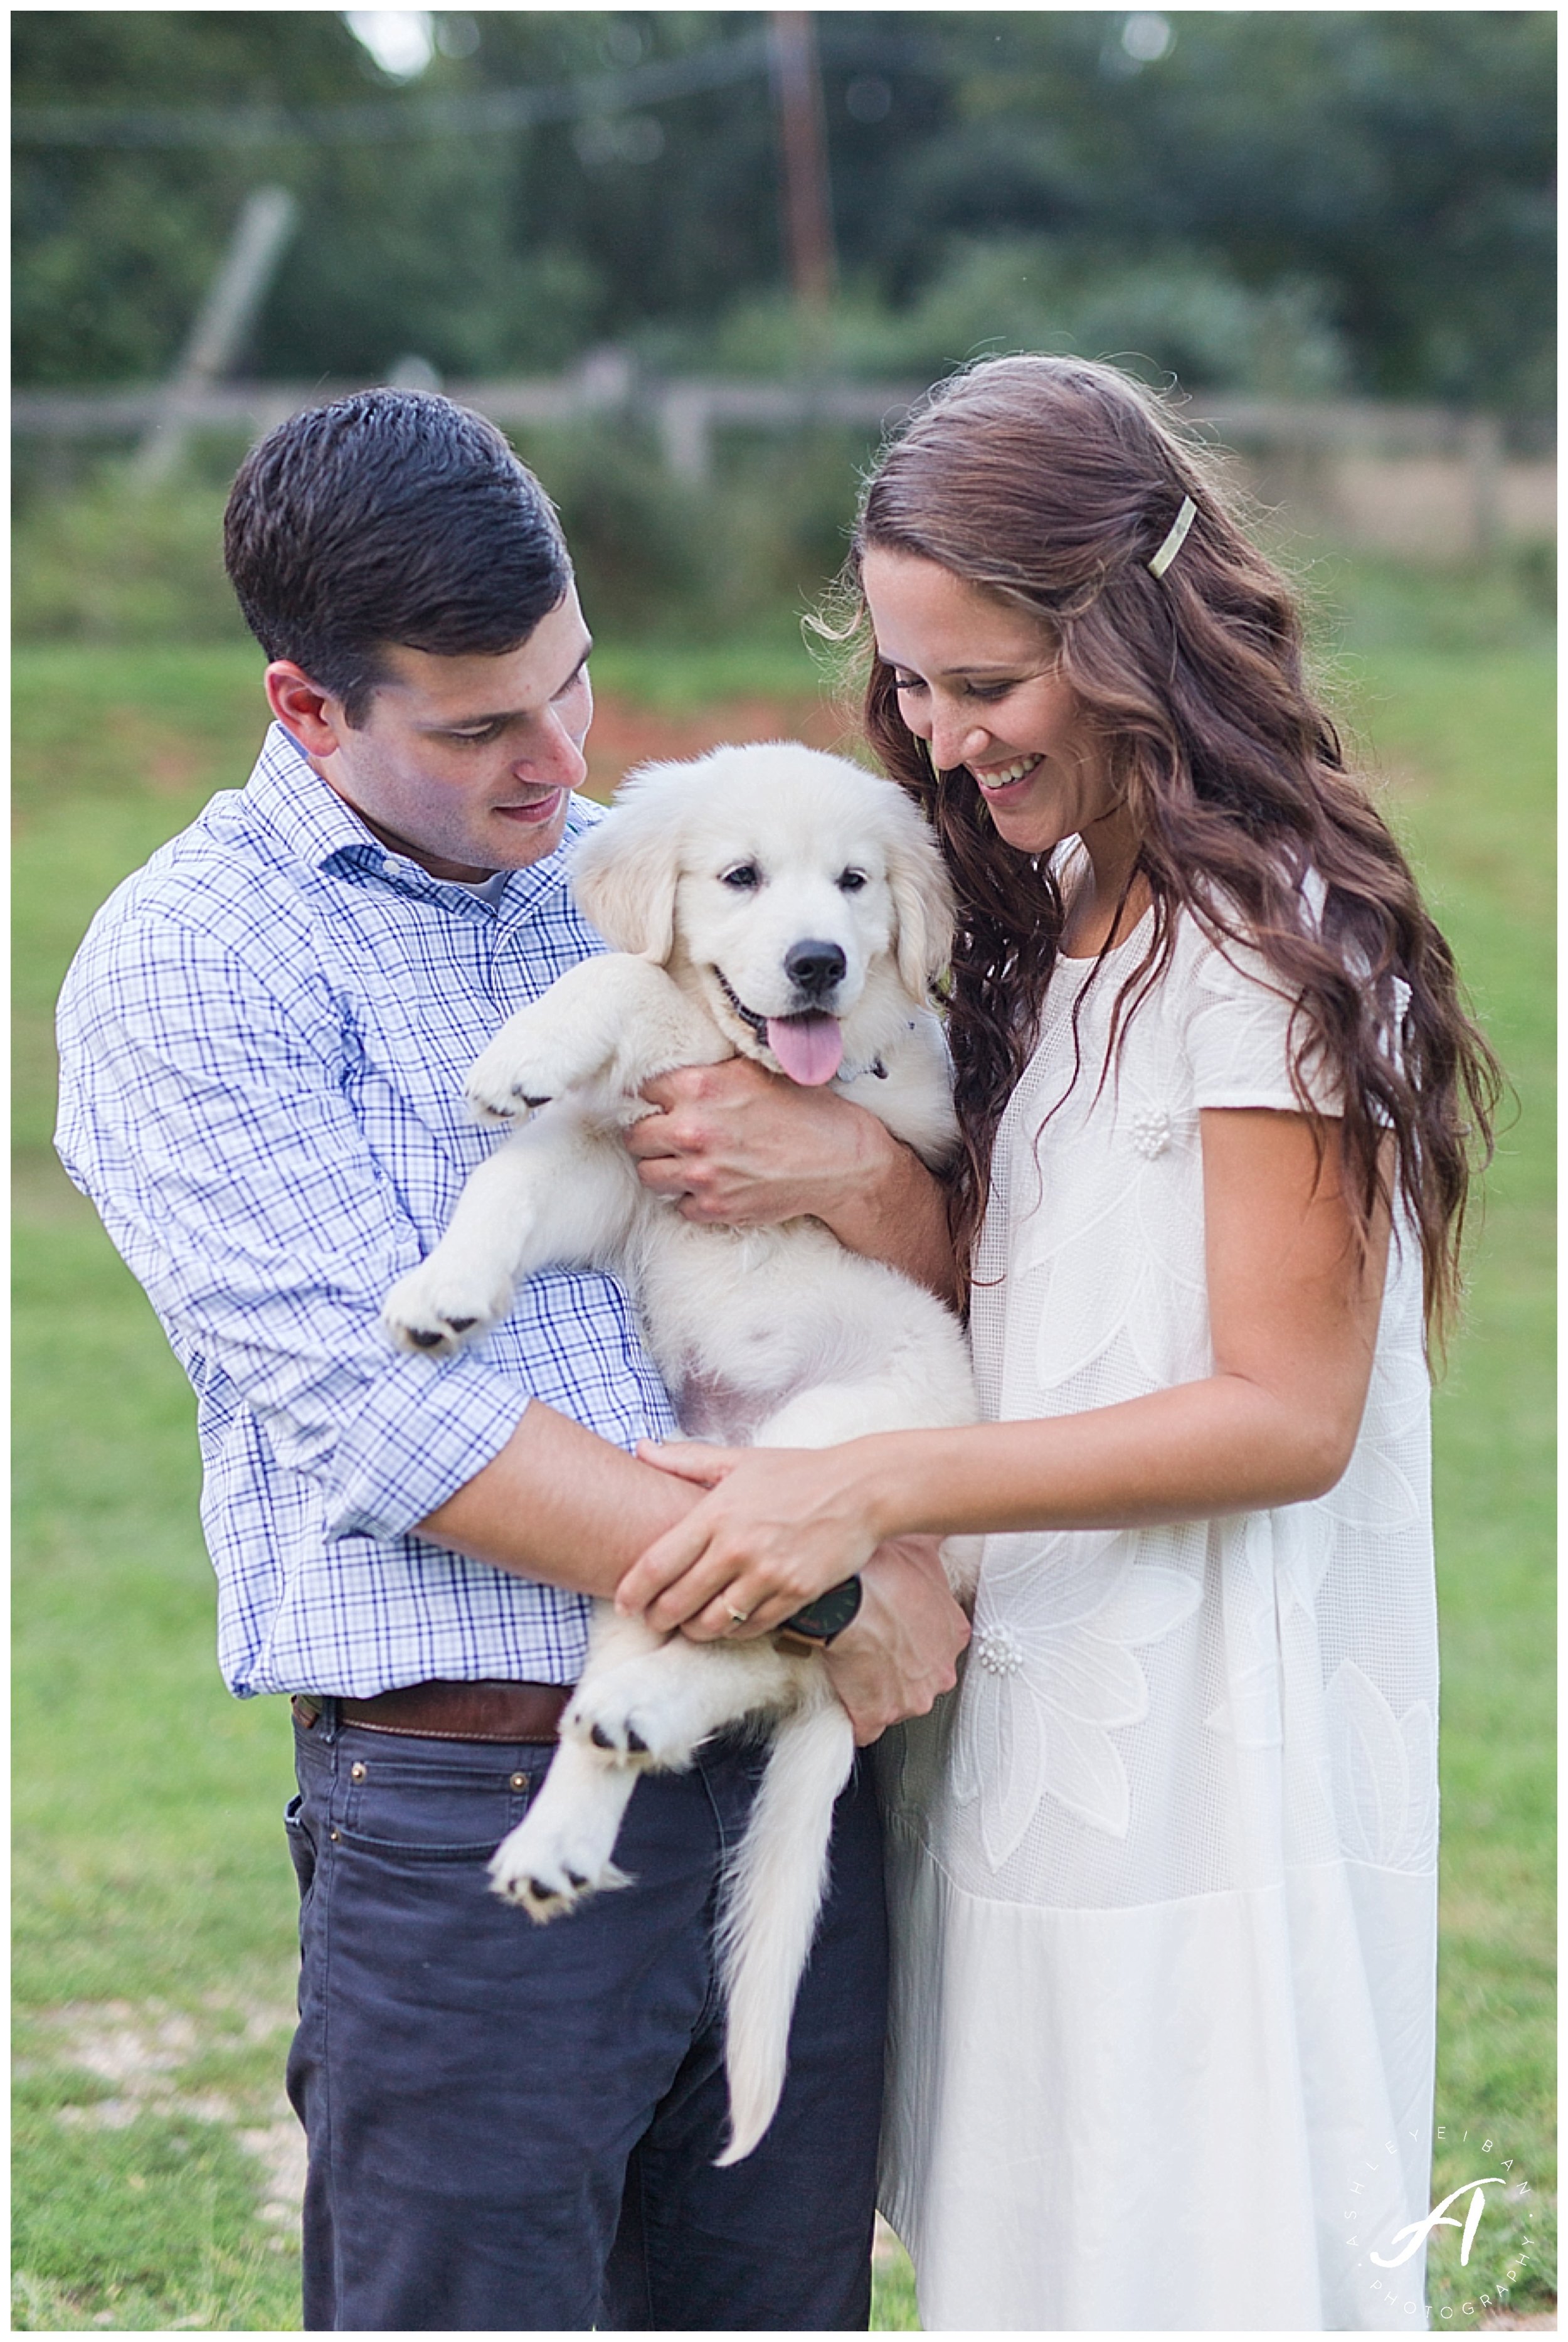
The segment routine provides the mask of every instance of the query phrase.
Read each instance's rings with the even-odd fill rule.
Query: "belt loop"
[[[321,1713],[315,1729],[325,1746],[335,1743],[340,1729],[339,1701],[335,1696],[323,1695],[321,1698]]]

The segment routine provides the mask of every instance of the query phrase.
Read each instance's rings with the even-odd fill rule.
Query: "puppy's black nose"
[[[790,947],[784,957],[784,972],[801,993],[819,998],[843,981],[847,965],[844,951],[834,942],[818,939],[805,939]]]

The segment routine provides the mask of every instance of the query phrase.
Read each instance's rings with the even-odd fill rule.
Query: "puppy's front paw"
[[[600,1067],[587,1061],[581,1036],[573,1036],[557,1012],[544,1013],[542,1004],[516,1012],[472,1066],[464,1087],[467,1102],[481,1120],[517,1124],[535,1109],[589,1080]]]
[[[644,1770],[683,1770],[690,1764],[704,1732],[693,1733],[690,1703],[684,1695],[684,1670],[669,1664],[664,1650],[623,1663],[583,1682],[562,1719],[561,1733],[593,1746],[608,1764]]]
[[[491,1274],[453,1269],[440,1260],[438,1252],[399,1281],[386,1296],[380,1320],[388,1337],[400,1348],[437,1356],[453,1354],[465,1339],[504,1316],[512,1300],[511,1281]]]
[[[589,1811],[551,1814],[541,1806],[531,1812],[500,1846],[488,1867],[494,1891],[522,1907],[535,1923],[543,1924],[570,1910],[592,1893],[628,1886],[632,1881],[609,1859],[614,1833],[613,1821],[606,1844],[600,1817]]]

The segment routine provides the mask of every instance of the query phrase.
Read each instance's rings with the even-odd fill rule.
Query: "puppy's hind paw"
[[[682,1682],[661,1651],[635,1659],[584,1680],[562,1720],[562,1735],[591,1746],[609,1766],[637,1770],[683,1770],[688,1767],[707,1731],[700,1726],[694,1732],[687,1702],[681,1697]]]
[[[525,1821],[497,1850],[489,1866],[494,1892],[521,1907],[537,1924],[543,1925],[569,1911],[592,1894],[629,1886],[633,1881],[610,1860],[599,1860],[569,1846],[550,1843],[550,1834],[529,1830]],[[588,1862],[592,1868],[578,1868],[578,1862]]]

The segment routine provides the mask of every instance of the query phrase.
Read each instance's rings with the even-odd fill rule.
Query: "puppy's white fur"
[[[958,1323],[933,1296],[885,1266],[850,1254],[814,1218],[749,1231],[692,1224],[642,1186],[618,1134],[649,1109],[637,1093],[659,1073],[743,1055],[781,1072],[769,1034],[784,1047],[806,1011],[837,1018],[844,1055],[832,1086],[873,1113],[935,1167],[957,1144],[944,1045],[927,997],[951,951],[951,901],[939,855],[920,816],[896,787],[844,761],[789,744],[768,744],[638,771],[573,859],[577,900],[615,950],[581,964],[508,1022],[472,1070],[466,1094],[481,1114],[516,1131],[471,1177],[441,1245],[389,1294],[383,1321],[399,1344],[440,1355],[507,1311],[517,1280],[547,1265],[598,1266],[625,1276],[686,1433],[737,1444],[820,1446],[881,1429],[965,1423],[976,1413],[967,1355]],[[685,1767],[704,1738],[744,1717],[772,1721],[768,1772],[727,1882],[724,1937],[733,2163],[751,2151],[773,2117],[783,2085],[789,2019],[824,1890],[832,1807],[854,1758],[851,1727],[818,1660],[763,1639],[697,1646],[597,1607],[588,1665],[563,1720],[561,1744],[540,1795],[492,1864],[497,1887],[542,1921],[624,1878],[611,1857],[639,1770]],[[803,992],[799,946],[827,961]]]

